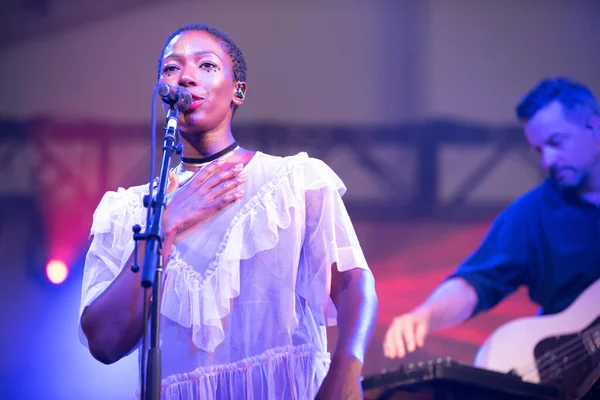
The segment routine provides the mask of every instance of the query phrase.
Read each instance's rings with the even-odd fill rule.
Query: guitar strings
[[[533,372],[537,371],[541,381],[541,376],[553,368],[558,359],[558,362],[565,357],[571,357],[580,356],[581,348],[576,352],[574,351],[578,343],[578,338],[574,338],[557,347],[554,351],[555,351],[553,359],[546,357],[542,358],[541,361],[536,360],[533,364],[528,364],[523,367],[526,371],[525,376],[529,375]],[[588,354],[587,350],[583,348],[584,356]],[[571,365],[575,362],[571,361]],[[568,367],[563,369],[569,369]]]
[[[566,363],[566,365],[560,365],[559,367],[561,372],[567,371],[575,367],[582,362],[586,360],[586,358],[591,357],[585,349],[581,349],[576,352],[569,354],[569,359]],[[540,377],[540,382],[546,382],[558,377],[562,375],[554,376],[550,373],[555,366],[547,364],[552,364],[552,360],[547,360],[544,366],[540,365],[538,373]],[[561,356],[556,358],[562,358]],[[561,362],[559,359],[559,363]]]
[[[554,349],[554,358],[552,359],[545,357],[540,361],[536,361],[532,364],[528,364],[524,366],[525,372],[523,376],[530,375],[537,370],[541,381],[543,375],[554,367],[554,364],[557,358],[559,361],[565,357],[571,358],[568,362],[567,366],[560,369],[564,370],[568,370],[572,368],[577,364],[585,360],[586,357],[591,357],[584,344],[578,346],[581,337],[575,337]],[[597,329],[598,327],[594,326],[582,332],[581,336],[585,335],[588,332]],[[578,347],[577,351],[574,350]]]
[[[593,356],[585,349],[580,348],[576,351],[570,352],[571,353],[563,352],[566,354],[557,355],[556,359],[559,359],[559,362],[563,363],[566,365],[559,367],[563,370],[568,370],[572,368],[583,361],[587,358]],[[552,360],[546,360],[545,364],[540,363],[539,372],[544,374],[553,369],[555,367],[552,365],[547,364],[553,364]],[[566,357],[569,358],[566,360],[562,360]]]

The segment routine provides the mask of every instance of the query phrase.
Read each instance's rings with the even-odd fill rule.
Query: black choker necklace
[[[220,151],[208,157],[202,158],[182,157],[180,158],[183,163],[190,164],[204,164],[215,160],[219,158],[232,151],[238,147],[238,144],[235,140],[232,144]]]

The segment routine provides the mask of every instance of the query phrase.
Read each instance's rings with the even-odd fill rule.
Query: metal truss
[[[495,215],[509,204],[510,200],[529,188],[530,182],[540,181],[543,177],[535,156],[529,150],[521,129],[515,126],[494,128],[450,121],[432,121],[427,123],[390,127],[356,127],[292,126],[269,124],[241,127],[236,130],[240,142],[273,154],[288,155],[304,151],[327,162],[337,153],[345,152],[356,162],[336,171],[354,192],[365,189],[358,185],[352,186],[352,177],[358,171],[368,174],[371,182],[377,186],[377,194],[367,201],[354,196],[345,201],[350,212],[358,217],[373,218],[404,218],[473,219]],[[442,199],[439,192],[443,180],[441,170],[449,167],[441,164],[439,155],[447,147],[480,149],[486,156],[481,160],[468,166],[469,173],[456,184],[448,198]],[[484,200],[472,199],[475,192],[502,164],[507,155],[518,156],[523,162],[516,173],[529,178],[520,181],[516,178],[512,192],[501,197]],[[399,173],[407,164],[412,173],[408,177]]]
[[[236,137],[243,146],[279,156],[291,155],[303,151],[326,162],[341,177],[349,188],[344,200],[353,218],[439,218],[460,220],[492,216],[507,205],[511,198],[526,190],[527,182],[542,180],[535,158],[529,153],[520,128],[514,127],[493,128],[451,121],[432,121],[424,123],[389,127],[355,126],[316,126],[269,123],[234,126]],[[148,182],[150,133],[148,126],[113,126],[90,123],[64,124],[45,121],[32,121],[27,123],[0,122],[0,169],[6,185],[0,192],[0,199],[31,198],[41,206],[59,208],[66,212],[92,212],[105,191]],[[500,198],[477,199],[473,195],[502,164],[508,154],[524,161],[515,174],[531,177],[523,183],[515,182],[514,191]],[[485,155],[476,161],[460,161],[468,172],[453,183],[451,193],[441,196],[444,176],[452,175],[453,164],[443,164],[441,154],[446,148],[473,149]],[[157,146],[163,143],[159,132]],[[160,146],[156,154],[160,158]]]

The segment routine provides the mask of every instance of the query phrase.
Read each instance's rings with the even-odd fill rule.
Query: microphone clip
[[[186,88],[179,86],[174,87],[166,83],[162,83],[157,86],[157,92],[160,97],[165,104],[169,105],[171,109],[175,109],[179,111],[183,111],[187,110],[190,106],[192,102],[192,97],[190,92]]]

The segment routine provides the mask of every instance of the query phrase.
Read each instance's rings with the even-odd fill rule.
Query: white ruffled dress
[[[336,324],[336,312],[329,296],[332,263],[336,263],[340,271],[356,268],[369,269],[341,197],[346,189],[342,181],[326,164],[303,153],[287,157],[278,157],[257,152],[245,169],[248,178],[244,185],[245,193],[241,199],[175,243],[164,273],[164,293],[161,307],[162,399],[170,400],[195,399],[313,399],[330,366],[325,326]],[[80,312],[105,290],[122,269],[133,251],[132,225],[145,225],[146,210],[141,202],[148,189],[147,184],[105,194],[94,214],[91,232],[93,238],[85,263]],[[79,326],[80,340],[87,346],[87,342]]]

